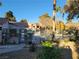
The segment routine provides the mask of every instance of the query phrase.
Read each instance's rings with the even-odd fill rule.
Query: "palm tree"
[[[79,17],[79,0],[67,0],[67,2],[65,6],[64,5],[64,9],[65,13],[70,13],[68,15],[68,19],[66,20],[71,21],[72,21],[72,19],[76,16],[78,19]]]
[[[53,20],[55,20],[56,10],[56,0],[53,0]]]
[[[6,18],[10,21],[11,21],[15,22],[16,20],[15,21],[15,16],[14,16],[12,11],[8,11],[7,13],[6,11],[5,18]]]

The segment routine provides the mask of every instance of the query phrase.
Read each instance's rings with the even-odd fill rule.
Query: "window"
[[[0,27],[0,30],[2,30],[2,27]]]
[[[15,29],[10,29],[10,31],[9,29],[10,33],[11,38],[13,36],[17,36],[17,30]]]

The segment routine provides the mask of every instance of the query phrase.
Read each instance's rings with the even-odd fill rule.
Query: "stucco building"
[[[8,21],[8,19],[4,18],[0,18],[0,42],[1,44],[12,43],[17,43],[24,42],[25,37],[26,29],[28,25],[26,23],[18,22]]]

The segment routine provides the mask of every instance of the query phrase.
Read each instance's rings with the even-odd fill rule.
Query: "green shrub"
[[[49,41],[44,42],[42,43],[43,47],[42,48],[42,52],[39,52],[38,58],[36,59],[61,59],[60,56],[61,58],[60,53],[60,49],[58,48],[56,48],[53,46],[52,45]]]
[[[48,41],[44,41],[46,42],[42,42],[42,46],[47,47],[52,47],[52,43]]]

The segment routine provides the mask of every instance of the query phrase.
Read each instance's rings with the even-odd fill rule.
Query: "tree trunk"
[[[53,0],[53,21],[54,19],[53,26],[53,32],[55,32],[55,22],[56,10],[56,0]]]

